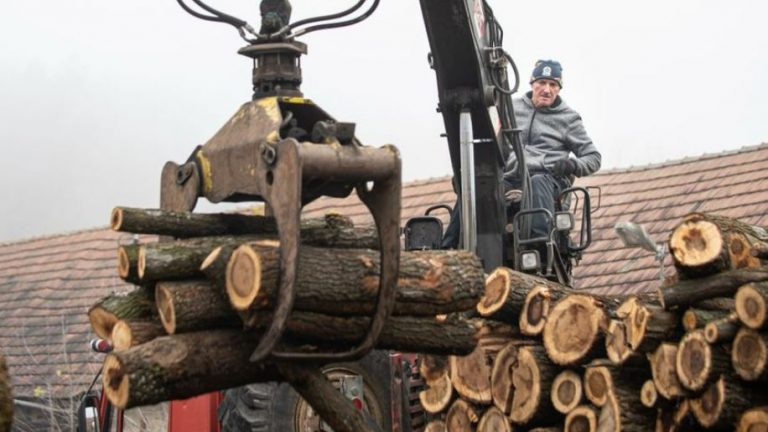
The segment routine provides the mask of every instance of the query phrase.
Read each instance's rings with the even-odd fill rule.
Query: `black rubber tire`
[[[296,418],[302,401],[297,393],[286,383],[271,382],[254,384],[227,390],[223,400],[218,409],[218,416],[223,432],[299,432],[296,428]],[[388,352],[375,351],[358,362],[329,364],[323,367],[323,371],[343,370],[362,376],[366,390],[365,400],[367,404],[375,403],[379,406],[369,409],[381,413],[379,422],[383,431],[391,431],[390,366]]]

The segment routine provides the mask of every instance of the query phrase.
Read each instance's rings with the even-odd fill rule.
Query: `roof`
[[[85,313],[95,301],[111,292],[127,290],[132,288],[116,276],[116,246],[134,241],[132,235],[113,232],[105,228],[85,231],[0,244],[0,349],[7,356],[16,396],[69,396],[84,391],[93,379],[101,364],[101,355],[91,353],[87,343],[93,336]],[[734,217],[751,224],[768,225],[768,146],[764,144],[735,151],[634,168],[607,170],[578,181],[581,186],[601,186],[602,192],[599,209],[593,214],[593,243],[574,272],[578,288],[592,289],[606,293],[627,293],[645,290],[658,286],[658,265],[649,252],[623,247],[611,228],[619,220],[631,220],[643,224],[656,241],[665,241],[672,227],[689,211],[703,211]],[[449,176],[404,184],[402,210],[403,223],[409,217],[422,215],[425,209],[436,204],[453,205],[455,198]],[[370,223],[368,212],[354,195],[344,199],[323,198],[307,205],[304,217],[319,216],[333,210],[350,216],[356,224]],[[437,214],[447,223],[447,212],[438,210]],[[668,256],[666,270],[671,275],[671,262]]]

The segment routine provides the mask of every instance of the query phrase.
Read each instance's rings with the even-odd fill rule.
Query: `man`
[[[571,186],[573,177],[580,177],[592,174],[600,168],[601,156],[586,132],[580,115],[566,104],[559,95],[563,85],[562,68],[559,62],[552,60],[539,60],[534,67],[530,80],[531,90],[526,95],[513,99],[514,111],[517,125],[521,132],[521,141],[525,156],[526,165],[531,178],[531,195],[533,208],[543,208],[555,213],[555,200],[561,191]],[[516,155],[512,152],[507,162],[504,177],[506,190],[521,189],[522,182],[518,174]],[[549,236],[548,226],[544,217],[533,217],[531,230],[534,237]]]

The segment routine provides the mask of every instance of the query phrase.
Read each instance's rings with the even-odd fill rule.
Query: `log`
[[[599,410],[593,406],[589,405],[580,405],[571,410],[565,418],[564,427],[564,432],[593,432],[597,431],[599,414]]]
[[[718,379],[721,374],[727,372],[731,367],[729,355],[719,346],[713,346],[706,342],[702,331],[694,331],[686,334],[679,343],[676,355],[675,366],[678,378],[682,386],[697,393]]]
[[[618,365],[622,364],[631,357],[637,355],[629,345],[626,334],[626,326],[622,321],[616,320],[611,320],[606,331],[605,340],[606,353],[609,360],[613,363]]]
[[[326,313],[335,315],[342,314],[370,315],[374,312],[379,285],[379,253],[371,250],[335,249],[324,249],[305,246],[299,249],[298,272],[295,285],[296,296],[294,309]],[[482,267],[474,254],[464,251],[415,251],[401,253],[394,311],[393,315],[417,315],[426,316],[463,311],[474,308],[484,289],[484,279]],[[227,294],[233,307],[238,310],[270,308],[279,288],[277,282],[279,271],[279,250],[268,243],[255,242],[241,246],[232,254],[227,270],[226,280]]]
[[[462,357],[454,356],[450,356],[450,372],[451,380],[456,391],[461,397],[472,403],[482,405],[486,405],[492,403],[491,384],[491,366],[489,366],[489,359],[485,351],[482,347],[478,346],[474,351],[468,355]],[[452,430],[449,421],[448,423],[449,430]]]
[[[729,297],[718,297],[702,300],[693,304],[692,306],[699,309],[710,310],[722,310],[733,311],[735,308],[735,302],[733,296]]]
[[[424,430],[424,432],[447,432],[447,427],[444,421],[442,420],[433,420],[428,423],[427,424]]]
[[[746,410],[741,416],[737,425],[736,432],[753,432],[768,431],[768,406],[763,406]]]
[[[10,432],[13,421],[14,410],[14,406],[11,382],[5,358],[1,352],[0,355],[0,432]]]
[[[594,297],[581,294],[570,294],[558,302],[550,312],[545,324],[543,334],[543,340],[547,353],[554,363],[565,366],[586,362],[592,358],[605,356],[605,345],[601,329],[608,327],[607,317],[600,303]]]
[[[118,265],[117,263],[119,277],[125,281],[134,284],[140,284],[140,279],[138,273],[138,256],[140,245],[136,244],[131,245],[118,246]]]
[[[620,309],[626,309],[625,323],[629,345],[632,350],[641,353],[653,352],[662,342],[675,336],[678,326],[678,315],[665,311],[661,306],[643,301],[636,297],[632,297],[623,303]]]
[[[511,341],[495,356],[491,374],[491,394],[494,405],[502,411],[506,415],[510,414],[515,389],[512,381],[513,369],[518,363],[517,357],[520,346]]]
[[[124,350],[150,341],[166,334],[162,324],[156,321],[134,321],[118,320],[113,327],[110,339],[112,343],[114,350]]]
[[[764,391],[754,390],[742,385],[736,377],[730,374],[725,374],[715,382],[709,385],[699,398],[691,400],[691,411],[699,423],[706,428],[716,430],[733,430],[741,415],[744,411],[755,406],[765,404],[768,399]]]
[[[763,243],[759,243],[752,246],[751,255],[762,260],[768,260],[768,244]]]
[[[180,333],[206,329],[223,328],[234,328],[242,326],[241,319],[231,308],[223,297],[222,293],[208,281],[190,280],[192,281],[166,282],[159,282],[155,288],[155,300],[161,323],[168,334]]]
[[[765,366],[768,362],[768,335],[746,328],[742,328],[737,334],[734,340],[731,352],[731,358],[732,366],[738,376],[747,381],[764,381],[768,380],[768,367]]]
[[[655,411],[644,407],[636,399],[632,400],[624,400],[613,393],[609,393],[605,404],[602,408],[598,420],[598,426],[597,431],[602,432],[616,431],[629,432],[641,432],[649,430],[655,422]]]
[[[750,328],[758,330],[768,327],[768,283],[749,283],[739,288],[735,296],[735,309],[739,318],[744,325]]]
[[[671,343],[663,343],[652,353],[648,354],[648,358],[651,368],[652,377],[658,391],[664,398],[671,400],[688,396],[689,392],[681,384],[678,378],[676,370],[676,360],[678,348],[677,344]]]
[[[738,317],[734,312],[725,317],[708,323],[704,328],[704,332],[705,340],[710,344],[716,344],[731,341],[734,339],[740,327],[740,323]]]
[[[481,417],[477,426],[476,432],[512,432],[512,427],[502,411],[495,407],[489,407]]]
[[[546,394],[551,390],[553,381],[559,370],[550,360],[541,345],[521,346],[517,354],[517,362],[513,367],[511,372],[512,394],[512,400],[506,404],[510,409],[508,414],[511,421],[516,424],[529,426],[540,425],[550,425],[558,417],[551,400]]]
[[[695,278],[713,274],[728,270],[761,266],[760,260],[751,255],[752,245],[762,243],[768,239],[764,238],[765,231],[758,227],[754,227],[743,223],[736,220],[708,214],[694,213],[685,217],[682,223],[675,228],[670,236],[669,246],[678,274],[690,278]]]
[[[206,214],[183,212],[175,212],[153,209],[141,209],[118,207],[112,211],[111,224],[112,230],[142,234],[154,234],[178,238],[188,238],[233,235],[274,235],[278,233],[275,218],[262,216],[231,213],[221,214]],[[331,213],[322,218],[301,220],[300,233],[303,243],[324,247],[357,248],[365,248],[378,249],[378,239],[375,226],[355,228],[348,217]]]
[[[504,267],[499,267],[486,278],[484,294],[477,305],[477,310],[481,316],[508,323],[518,323],[524,306],[527,294],[532,290],[538,287],[542,287],[562,290],[566,288],[545,279],[523,273]]]
[[[608,396],[612,394],[617,396],[622,403],[629,402],[640,405],[640,390],[647,377],[648,373],[647,369],[643,368],[633,369],[629,371],[603,361],[599,361],[589,364],[584,374],[584,393],[587,399],[593,404],[598,407],[603,407],[608,401]]]
[[[705,300],[718,297],[733,296],[741,285],[768,280],[768,268],[760,267],[727,271],[699,279],[682,281],[659,288],[657,294],[663,305],[667,310],[677,307],[687,306]]]
[[[519,324],[520,330],[522,334],[530,336],[537,336],[542,333],[552,305],[561,299],[566,295],[567,291],[556,289],[549,287],[540,286],[534,288],[527,294],[520,317]]]
[[[453,389],[450,377],[447,370],[440,378],[431,380],[427,382],[426,389],[419,392],[419,400],[424,411],[431,414],[438,414],[447,410],[453,398]]]
[[[654,408],[661,399],[659,395],[653,380],[646,380],[643,384],[640,391],[640,403],[647,408]]]
[[[468,402],[462,399],[456,399],[449,409],[445,419],[446,429],[451,432],[474,432],[474,425],[480,420],[476,409]]]
[[[102,370],[102,384],[107,397],[117,407],[123,409],[178,399],[183,399],[210,392],[257,382],[279,381],[280,375],[274,365],[252,364],[249,359],[258,341],[254,336],[235,330],[215,330],[205,332],[189,333],[159,337],[147,343],[122,351],[113,351],[106,356]]]
[[[356,408],[325,376],[317,367],[286,362],[279,362],[277,366],[281,374],[290,384],[294,389],[334,431],[345,432],[375,432],[380,431],[380,427],[376,425],[372,418],[363,411]]]
[[[730,312],[722,310],[707,310],[695,308],[688,308],[683,315],[682,320],[683,328],[688,332],[699,329],[702,329],[710,322],[724,318],[728,316]]]
[[[553,381],[550,396],[553,407],[559,412],[563,414],[568,414],[575,409],[581,404],[583,395],[583,387],[581,377],[574,370],[564,370],[556,375]]]
[[[110,339],[114,325],[120,320],[141,321],[152,320],[156,318],[156,311],[154,299],[154,292],[151,288],[145,287],[139,287],[130,291],[121,293],[114,293],[102,299],[89,309],[88,315],[91,326],[95,334],[104,339]]]
[[[428,355],[421,355],[419,358],[419,374],[427,383],[441,379],[443,375],[450,373],[450,364],[448,358],[444,356]]]

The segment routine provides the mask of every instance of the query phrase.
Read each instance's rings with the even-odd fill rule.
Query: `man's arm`
[[[576,157],[574,161],[576,165],[574,174],[578,177],[588,176],[598,171],[601,165],[601,155],[586,132],[582,121],[579,119],[572,123],[566,134],[566,141]]]

